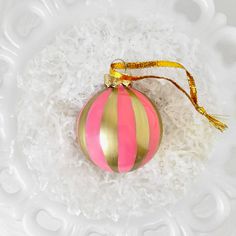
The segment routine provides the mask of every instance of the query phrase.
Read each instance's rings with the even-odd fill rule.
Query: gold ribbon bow
[[[149,78],[153,78],[162,80],[166,80],[170,82],[186,95],[193,105],[197,112],[206,117],[212,125],[222,132],[227,128],[227,125],[223,123],[217,119],[212,115],[208,114],[204,108],[198,104],[197,90],[194,78],[188,70],[181,64],[177,62],[167,61],[158,61],[136,62],[127,62],[121,61],[123,62],[116,62],[112,63],[110,67],[110,71],[109,75],[105,75],[105,83],[107,87],[115,87],[121,84],[128,86],[132,83],[130,82]],[[186,73],[188,81],[190,92],[188,93],[177,83],[172,79],[164,77],[151,75],[138,76],[128,75],[124,73],[119,72],[118,70],[137,69],[151,68],[152,67],[159,67],[174,68],[183,69]]]

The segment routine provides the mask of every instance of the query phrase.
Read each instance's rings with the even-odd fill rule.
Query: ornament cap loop
[[[114,77],[108,74],[105,74],[104,77],[104,84],[108,87],[112,87],[114,88],[119,86],[120,85],[125,85],[123,86],[127,87],[131,86],[132,82],[131,80],[124,80],[117,78]]]

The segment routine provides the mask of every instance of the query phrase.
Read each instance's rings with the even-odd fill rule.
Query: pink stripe
[[[148,117],[149,125],[150,138],[149,145],[149,150],[145,158],[142,163],[142,165],[146,164],[147,162],[151,160],[153,156],[156,152],[158,148],[160,142],[161,136],[161,132],[160,121],[158,116],[153,105],[149,100],[149,99],[144,96],[143,94],[136,90],[132,89],[131,89],[136,95],[140,100],[144,106]]]
[[[101,168],[108,171],[112,172],[111,168],[109,167],[107,163],[103,152],[100,143],[100,130],[102,117],[105,105],[108,98],[111,93],[112,90],[110,88],[106,90],[100,95],[98,97],[93,104],[90,109],[88,113],[86,124],[86,142],[89,155],[92,161]]]
[[[132,105],[131,99],[128,93],[124,88],[125,87],[121,86],[118,89],[118,155],[119,153],[118,164],[119,172],[127,172],[131,170],[135,162],[137,150],[136,133],[135,122],[135,118]]]

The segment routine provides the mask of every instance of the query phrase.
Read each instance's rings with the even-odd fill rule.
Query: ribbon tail
[[[228,128],[228,126],[222,122],[220,121],[212,115],[208,114],[205,115],[206,117],[213,126],[222,132],[226,129]]]

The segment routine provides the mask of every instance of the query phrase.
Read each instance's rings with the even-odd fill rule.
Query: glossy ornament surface
[[[88,158],[96,165],[102,169],[111,172],[118,172],[122,173],[134,170],[144,165],[151,160],[159,147],[162,134],[162,126],[161,119],[155,107],[149,99],[144,94],[133,88],[121,85],[116,88],[108,88],[100,92],[90,99],[80,113],[77,123],[77,137],[83,151]]]

